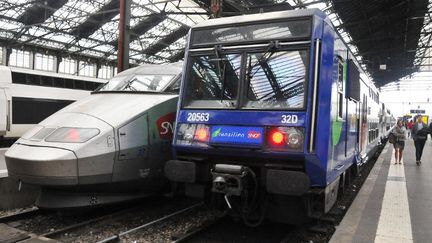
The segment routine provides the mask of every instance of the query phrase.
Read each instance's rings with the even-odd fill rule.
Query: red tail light
[[[198,128],[195,133],[195,139],[202,142],[208,142],[209,140],[209,131],[208,127],[200,127],[202,128]]]
[[[284,141],[284,137],[285,137],[284,133],[280,132],[282,131],[277,130],[273,130],[270,135],[270,139],[272,144],[279,145],[283,143]]]
[[[180,125],[177,130],[176,141],[176,145],[191,146],[208,147],[209,142],[210,138],[210,128],[208,125],[202,124],[180,124]]]
[[[72,142],[76,142],[80,141],[80,135],[79,131],[75,130],[77,129],[71,128],[68,133],[66,137],[66,139]]]
[[[304,142],[304,128],[300,127],[269,127],[267,135],[267,145],[269,150],[280,151],[294,151],[299,152],[303,150]]]

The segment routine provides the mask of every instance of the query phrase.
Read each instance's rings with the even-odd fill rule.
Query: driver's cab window
[[[176,78],[176,79],[170,86],[166,88],[165,92],[174,93],[178,94],[180,90],[180,82],[181,78]]]

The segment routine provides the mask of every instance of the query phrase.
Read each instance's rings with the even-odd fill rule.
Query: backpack
[[[395,134],[391,133],[390,132],[388,139],[389,143],[393,144],[397,142],[396,141],[397,139]]]

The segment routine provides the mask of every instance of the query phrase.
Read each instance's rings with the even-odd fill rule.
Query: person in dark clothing
[[[429,125],[429,130],[431,138],[432,141],[432,121]]]
[[[423,121],[422,116],[421,115],[417,116],[416,121],[413,127],[411,132],[416,150],[416,164],[419,165],[421,164],[421,159],[425,142],[426,142],[428,133],[430,133],[429,128]]]

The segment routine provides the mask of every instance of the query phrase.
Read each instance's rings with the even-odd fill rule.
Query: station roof
[[[429,0],[266,0],[223,0],[223,16],[299,8],[318,8],[327,13],[350,46],[364,68],[369,72],[377,86],[382,86],[417,71],[426,57],[426,50],[430,45],[431,33],[428,27],[431,12]],[[27,48],[61,56],[76,56],[80,58],[91,58],[113,63],[116,61],[118,37],[119,7],[121,0],[0,0],[0,45],[12,48]],[[174,62],[182,59],[189,27],[209,18],[211,14],[211,0],[132,0],[130,57],[131,63],[157,63]]]
[[[416,55],[421,55],[421,53],[417,53],[417,48],[424,50],[427,46],[426,40],[420,40],[420,37],[425,35],[430,38],[430,33],[422,32],[424,25],[425,16],[428,11],[428,0],[382,0],[378,1],[374,0],[333,0],[333,10],[337,12],[343,23],[339,28],[343,28],[351,35],[352,39],[351,44],[355,45],[358,49],[358,55],[361,55],[367,70],[372,76],[375,82],[378,86],[382,86],[388,83],[399,79],[418,70],[421,61],[420,58],[416,60]]]

